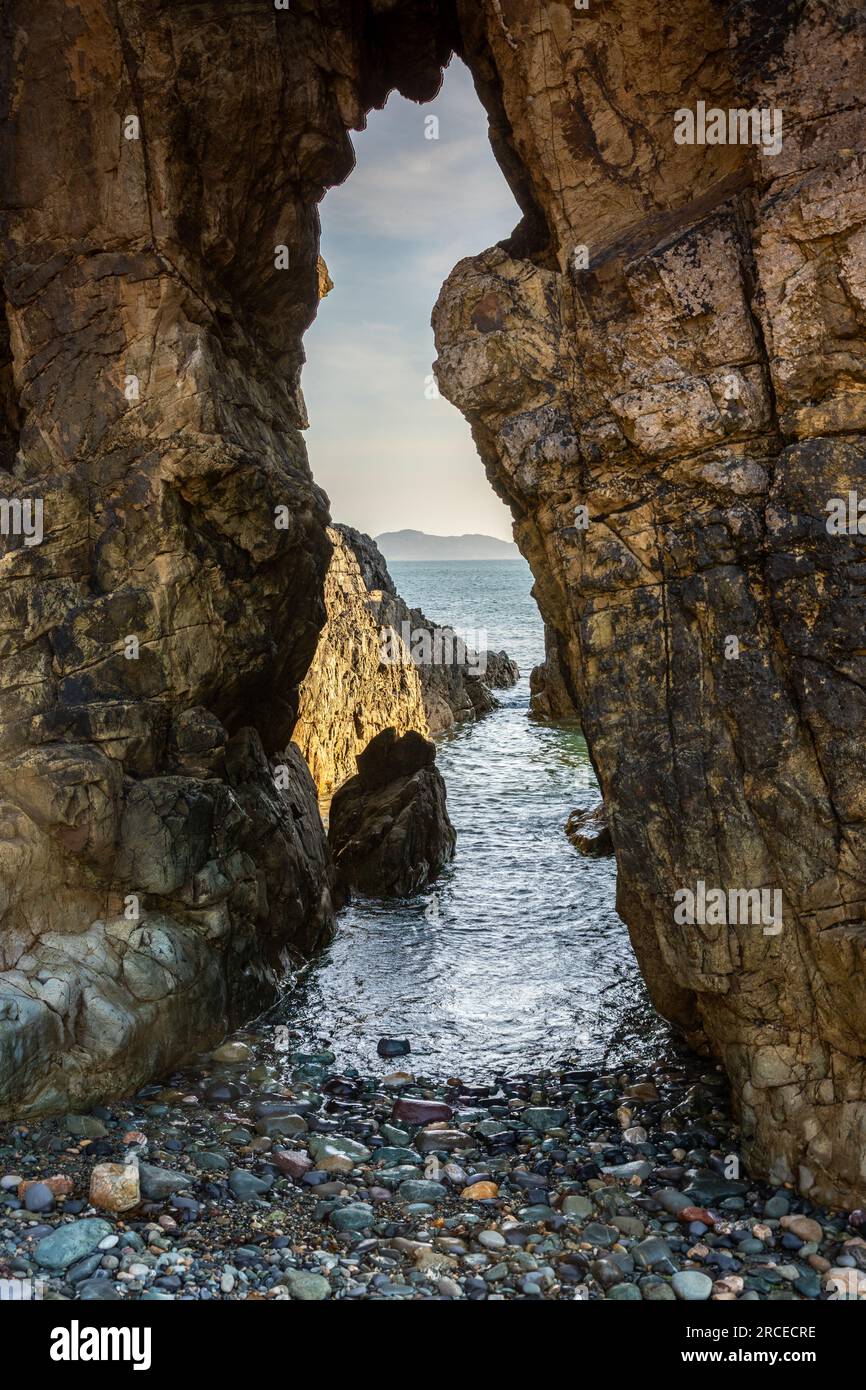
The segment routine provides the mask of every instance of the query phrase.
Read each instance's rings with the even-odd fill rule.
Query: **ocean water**
[[[523,560],[486,562],[394,563],[390,568],[400,594],[434,622],[487,633],[490,649],[505,649],[520,665],[521,679],[513,690],[496,692],[501,706],[479,722],[460,727],[441,738],[436,760],[447,786],[449,812],[459,835],[454,862],[428,891],[407,902],[386,903],[357,899],[342,913],[335,941],[301,976],[274,1018],[332,1046],[342,1064],[368,1071],[394,1068],[376,1057],[376,1042],[384,1035],[410,1039],[412,1068],[424,1075],[460,1075],[465,1081],[487,1079],[495,1069],[529,1070],[567,1059],[595,1064],[637,1057],[651,1059],[666,1035],[648,1002],[624,927],[615,911],[615,861],[583,858],[571,846],[562,829],[573,808],[595,804],[599,793],[582,735],[576,724],[551,726],[529,717],[529,671],[543,656],[543,626],[530,593],[532,576]]]

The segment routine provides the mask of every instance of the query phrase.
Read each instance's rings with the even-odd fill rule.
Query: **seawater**
[[[633,1057],[653,1058],[666,1035],[645,994],[625,928],[615,911],[615,861],[581,857],[568,842],[563,829],[571,810],[597,802],[598,790],[583,737],[576,724],[548,725],[529,716],[529,671],[543,656],[543,627],[531,593],[532,576],[524,560],[483,562],[393,563],[390,568],[400,595],[438,624],[487,631],[489,649],[505,649],[520,665],[521,679],[514,689],[496,692],[501,707],[476,723],[461,726],[440,739],[436,761],[447,785],[449,812],[459,835],[454,862],[428,891],[405,903],[357,899],[342,913],[335,941],[302,975],[272,1018],[333,1047],[342,1065],[366,1071],[394,1068],[376,1057],[376,1043],[383,1035],[410,1039],[412,1069],[421,1074],[483,1080],[497,1070],[536,1070],[566,1058],[600,1066]]]

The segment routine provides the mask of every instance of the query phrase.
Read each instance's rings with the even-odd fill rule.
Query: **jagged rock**
[[[567,664],[560,653],[561,636],[545,623],[545,660],[530,672],[530,708],[532,713],[540,718],[557,721],[575,719],[577,712]]]
[[[358,759],[358,773],[340,788],[331,802],[329,836],[339,879],[346,888],[374,896],[411,896],[429,882],[453,855],[456,835],[447,814],[445,785],[435,765],[435,746],[413,731],[398,738],[394,729],[387,729],[375,737]]]
[[[508,655],[504,650],[494,652],[487,650],[486,655],[486,667],[483,682],[494,689],[510,689],[516,684],[520,677],[519,666]]]
[[[376,582],[387,577],[382,560],[383,575],[375,574],[370,563],[374,558],[368,549],[349,545],[344,528],[330,528],[328,534],[334,548],[325,583],[327,617],[313,661],[300,689],[298,717],[293,736],[309,766],[320,793],[327,794],[356,773],[357,756],[382,729],[391,726],[401,735],[411,729],[428,732],[419,669],[410,663],[382,661],[382,610],[395,604],[396,597]],[[365,554],[366,566],[359,565],[358,550]]]
[[[229,1028],[278,993],[286,941],[309,953],[330,932],[332,871],[312,780],[297,749],[291,749],[278,787],[256,732],[243,730],[220,745],[225,780],[172,775],[125,782],[109,871],[115,886],[107,895],[109,911],[73,933],[61,916],[65,904],[72,922],[78,899],[70,897],[74,875],[55,905],[47,895],[40,909],[46,925],[34,950],[23,926],[0,939],[14,963],[0,975],[0,1114],[15,1115],[92,1104],[102,1097],[124,1094],[194,1050],[217,1043]],[[30,810],[48,834],[65,835],[91,863],[105,863],[105,852],[76,832],[80,824],[93,836],[101,823],[92,810],[112,804],[106,781],[75,782],[70,777],[67,745],[63,763],[51,763],[51,781],[42,762],[38,793],[25,792]],[[94,749],[74,770],[94,768]],[[61,859],[44,860],[50,875]],[[104,758],[108,772],[118,766]]]
[[[423,734],[439,734],[457,722],[476,719],[497,706],[491,688],[509,688],[519,677],[518,668],[505,652],[473,653],[451,628],[438,628],[419,610],[409,608],[397,592],[381,552],[371,538],[343,524],[327,531],[334,549],[325,582],[326,621],[313,662],[300,688],[298,718],[292,737],[306,758],[321,794],[327,794],[356,772],[356,756],[387,726],[401,733],[413,729]]]
[[[435,737],[457,723],[472,721],[497,707],[497,701],[491,690],[511,688],[519,678],[519,669],[506,652],[474,651],[449,625],[438,625],[419,609],[409,608],[397,592],[383,556],[371,537],[343,525],[339,530],[356,557],[376,611],[380,634],[385,634],[384,648],[391,657],[417,671],[427,726],[418,730]]]
[[[594,858],[614,854],[614,845],[603,802],[590,809],[575,810],[569,817],[565,827],[565,832],[570,841],[580,853]]]
[[[851,575],[862,559],[862,536],[827,532],[829,500],[866,494],[866,278],[863,81],[866,69],[862,8],[855,0],[787,6],[687,4],[658,21],[632,0],[616,0],[581,15],[566,5],[495,4],[458,4],[466,58],[491,119],[492,143],[527,216],[511,240],[457,265],[434,311],[440,389],[468,418],[493,485],[513,506],[515,538],[533,570],[541,614],[556,632],[613,829],[618,865],[617,902],[656,1005],[699,1047],[720,1057],[732,1079],[749,1165],[780,1182],[795,1181],[816,1201],[856,1204],[866,1190],[861,1158],[866,1142],[866,817],[862,623]],[[723,926],[676,921],[674,894],[701,881],[727,891],[766,887],[783,892],[782,931],[744,920]],[[754,108],[783,119],[782,145],[676,143],[674,112],[701,102],[724,111]]]

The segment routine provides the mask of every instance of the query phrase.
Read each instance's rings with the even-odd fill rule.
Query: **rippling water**
[[[520,663],[521,680],[512,691],[497,692],[502,706],[477,724],[463,726],[441,739],[437,761],[447,785],[449,812],[459,834],[455,861],[432,888],[412,901],[386,904],[359,898],[342,914],[336,940],[303,977],[273,1018],[332,1044],[342,1065],[377,1070],[376,1043],[384,1035],[410,1038],[413,1068],[427,1074],[458,1074],[466,1080],[486,1078],[497,1068],[528,1070],[578,1056],[588,1063],[651,1055],[664,1033],[646,998],[624,927],[615,912],[615,861],[581,858],[564,836],[564,823],[575,806],[595,803],[598,791],[583,738],[577,726],[549,726],[528,718],[529,670],[543,655],[543,627],[530,593],[531,575],[524,561],[391,565],[399,592],[434,621],[488,631],[490,648],[504,648]]]

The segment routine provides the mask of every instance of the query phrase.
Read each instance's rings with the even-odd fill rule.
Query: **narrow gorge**
[[[828,506],[866,489],[866,203],[864,117],[866,18],[857,0],[677,0],[657,12],[634,0],[580,6],[553,0],[291,0],[291,5],[140,0],[8,0],[2,10],[2,289],[7,330],[0,345],[4,518],[40,499],[44,536],[5,531],[0,592],[0,1118],[12,1119],[120,1097],[221,1038],[276,997],[291,960],[312,953],[333,931],[336,879],[315,795],[336,785],[400,703],[407,729],[484,697],[460,676],[460,692],[424,690],[410,667],[378,668],[378,606],[366,634],[381,707],[343,666],[331,597],[340,583],[394,607],[398,597],[361,562],[352,532],[336,530],[305,455],[302,341],[323,292],[318,204],[353,171],[351,132],[395,89],[419,104],[433,99],[452,53],[467,63],[489,120],[492,148],[524,215],[497,245],[456,265],[434,310],[439,388],[467,417],[491,485],[510,508],[548,636],[547,675],[535,678],[541,713],[576,708],[604,798],[617,865],[617,903],[655,1006],[701,1052],[725,1065],[751,1169],[820,1202],[851,1208],[866,1202],[866,871],[862,532],[828,527]],[[675,918],[676,893],[697,888],[781,893],[782,926]],[[702,108],[780,112],[782,143],[675,140],[675,112]],[[336,709],[319,728],[325,688]]]

